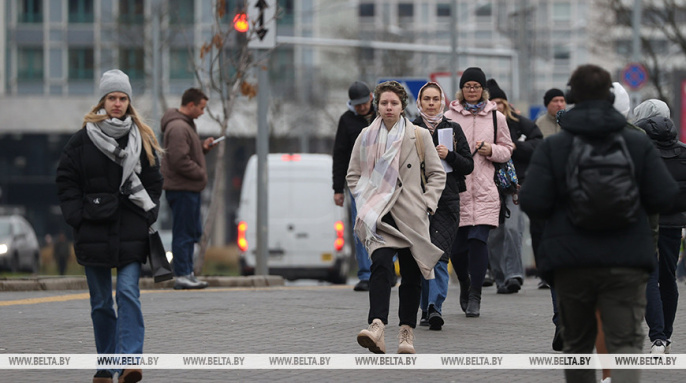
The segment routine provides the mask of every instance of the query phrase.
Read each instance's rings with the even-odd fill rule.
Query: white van
[[[353,249],[349,237],[347,209],[334,205],[331,186],[332,157],[327,154],[268,154],[268,257],[267,264],[270,274],[280,275],[287,279],[313,279],[329,281],[338,284],[346,283],[351,262]],[[237,217],[241,275],[253,275],[256,262],[257,188],[257,156],[253,154],[248,163],[244,175]]]

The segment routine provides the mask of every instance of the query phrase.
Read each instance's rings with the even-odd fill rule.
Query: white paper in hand
[[[453,151],[453,132],[451,128],[446,128],[442,129],[437,130],[438,137],[438,141],[439,145],[443,145],[447,147],[449,151]],[[451,166],[444,160],[441,160],[443,166],[446,173],[452,172],[453,170]]]

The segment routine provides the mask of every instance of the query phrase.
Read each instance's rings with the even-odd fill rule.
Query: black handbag
[[[169,262],[167,259],[165,249],[158,231],[150,229],[149,238],[149,260],[154,282],[157,283],[172,279],[173,275]]]

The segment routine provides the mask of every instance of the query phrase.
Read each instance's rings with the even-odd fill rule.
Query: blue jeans
[[[353,231],[354,240],[355,244],[355,253],[358,266],[358,273],[357,273],[359,280],[364,281],[369,281],[371,272],[370,270],[371,264],[371,260],[366,249],[357,236]],[[348,191],[350,198],[350,213],[353,226],[354,227],[357,215],[357,212],[355,200],[350,191]]]
[[[140,301],[139,281],[141,264],[137,262],[133,262],[117,269],[116,297],[117,309],[115,313],[112,295],[112,276],[110,267],[101,267],[85,266],[85,272],[90,293],[91,315],[95,339],[97,354],[142,354],[145,330]]]
[[[193,273],[193,262],[194,244],[200,240],[202,233],[200,218],[200,193],[187,191],[171,191],[169,190],[164,192],[172,211],[173,224],[172,233],[172,242],[173,262],[174,272],[176,276],[184,276]]]
[[[676,313],[679,294],[675,275],[681,241],[681,228],[673,228],[659,227],[658,247],[659,251],[658,265],[651,275],[648,281],[646,291],[647,303],[645,316],[649,329],[649,335],[651,342],[659,339],[666,340],[671,338]]]
[[[429,280],[422,278],[422,292],[420,302],[420,307],[423,313],[427,311],[429,305],[434,305],[434,308],[440,313],[442,313],[442,304],[446,298],[448,290],[449,279],[448,264],[447,262],[439,261],[434,268],[435,279]]]

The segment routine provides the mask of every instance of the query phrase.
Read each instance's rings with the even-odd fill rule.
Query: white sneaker
[[[372,352],[378,354],[385,354],[385,349],[384,330],[385,326],[380,319],[374,319],[367,329],[363,329],[358,333],[357,338],[358,344],[363,347],[368,349]]]
[[[656,339],[652,344],[650,352],[652,354],[665,354],[666,346],[666,341],[665,341],[661,339]]]
[[[671,339],[667,339],[666,342],[665,350],[665,354],[670,354],[671,352],[671,346],[672,342]]]
[[[611,383],[611,377],[607,377],[607,378],[601,380],[600,383]]]
[[[175,282],[173,287],[175,290],[182,289],[203,289],[208,287],[208,283],[204,281],[201,281],[196,278],[192,272],[191,274],[183,276],[179,276],[175,278]]]

